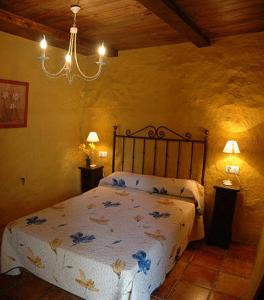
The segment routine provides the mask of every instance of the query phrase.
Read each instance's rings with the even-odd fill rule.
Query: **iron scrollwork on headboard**
[[[133,132],[127,129],[124,135],[117,134],[117,126],[114,126],[113,139],[113,147],[112,168],[112,172],[116,171],[115,170],[116,146],[117,137],[122,139],[122,172],[124,168],[125,154],[125,139],[132,139],[132,157],[131,159],[132,163],[131,167],[131,171],[134,172],[135,158],[135,140],[143,140],[142,163],[142,174],[144,174],[146,146],[146,140],[154,140],[154,147],[153,168],[152,175],[156,175],[156,164],[157,142],[160,140],[165,141],[165,164],[164,176],[167,177],[168,150],[168,146],[170,142],[175,142],[178,144],[177,161],[177,168],[176,177],[180,176],[179,175],[179,170],[181,154],[181,149],[182,143],[191,143],[191,151],[189,169],[189,178],[192,178],[193,159],[194,147],[195,144],[202,144],[203,146],[202,164],[201,183],[204,184],[205,170],[206,165],[207,145],[207,140],[209,131],[206,128],[204,131],[204,139],[199,140],[193,139],[191,133],[188,132],[183,135],[178,133],[171,129],[165,126],[156,127],[152,125],[148,125],[148,126]],[[166,137],[169,133],[171,137]]]
[[[165,130],[184,140],[189,140],[192,136],[190,132],[185,133],[185,136],[183,136],[179,134],[165,126],[154,127],[152,124],[134,132],[131,132],[131,130],[126,130],[126,136],[135,136],[138,134],[142,133],[148,129],[147,134],[149,138],[157,138],[161,139],[166,137],[166,133]]]

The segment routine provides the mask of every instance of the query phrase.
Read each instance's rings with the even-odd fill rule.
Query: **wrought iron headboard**
[[[123,135],[117,133],[117,126],[114,126],[113,137],[113,145],[112,168],[112,172],[114,172],[116,168],[116,154],[117,140],[121,138],[122,144],[121,158],[122,171],[124,170],[125,156],[125,143],[126,139],[132,140],[132,148],[131,167],[131,172],[134,173],[136,153],[135,152],[135,144],[137,139],[143,141],[143,145],[141,156],[142,162],[141,169],[141,173],[144,174],[145,168],[146,145],[146,141],[150,140],[154,141],[153,156],[153,162],[152,175],[156,175],[156,166],[157,144],[160,140],[161,141],[165,142],[165,148],[164,177],[167,177],[168,161],[168,151],[170,143],[177,143],[177,154],[175,157],[176,168],[176,172],[175,177],[178,178],[181,161],[181,151],[183,143],[188,143],[191,147],[190,160],[188,173],[191,180],[192,178],[193,167],[194,159],[194,145],[202,145],[202,154],[200,158],[202,170],[201,171],[201,178],[199,181],[204,184],[205,171],[206,165],[208,131],[206,128],[203,132],[205,138],[201,139],[192,139],[192,135],[189,132],[182,135],[164,126],[157,127],[150,125],[139,130],[132,132],[130,130],[126,130],[125,134]],[[172,135],[172,137],[166,137],[166,133]]]

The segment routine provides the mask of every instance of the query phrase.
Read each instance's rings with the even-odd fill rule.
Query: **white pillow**
[[[185,197],[194,199],[197,214],[201,216],[204,206],[204,187],[196,181],[187,179],[170,178],[139,174],[127,172],[115,172],[110,175],[104,178],[100,181],[100,185],[110,185],[121,188],[132,188],[137,189],[148,192],[161,194],[180,197]]]

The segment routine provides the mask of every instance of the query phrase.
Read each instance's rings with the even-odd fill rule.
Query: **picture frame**
[[[28,97],[29,83],[27,82],[16,81],[10,80],[0,79],[0,128],[12,128],[27,127]]]

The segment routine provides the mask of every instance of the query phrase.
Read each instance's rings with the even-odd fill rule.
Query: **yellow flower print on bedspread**
[[[96,205],[92,203],[87,205],[87,209],[92,209],[96,207]]]
[[[29,254],[27,257],[31,263],[33,263],[36,267],[41,268],[45,268],[45,266],[42,261],[40,257],[39,256],[35,256],[31,248],[28,248]]]
[[[99,218],[90,217],[90,220],[93,222],[98,223],[96,224],[107,225],[109,221],[108,219],[107,219],[103,216]]]
[[[53,239],[53,240],[49,242],[49,244],[52,250],[57,256],[57,249],[62,243],[62,241],[60,239],[57,238]]]
[[[163,247],[163,243],[166,239],[166,237],[165,236],[161,234],[160,230],[156,230],[156,232],[154,233],[144,232],[145,235],[149,236],[149,237],[159,241]]]
[[[127,196],[130,194],[128,192],[124,191],[120,192],[115,192],[116,195],[123,196]]]
[[[16,261],[16,259],[15,258],[11,256],[6,256],[12,261]]]
[[[63,210],[65,208],[64,204],[61,203],[53,206],[51,206],[52,209],[57,210]]]
[[[79,269],[80,277],[80,278],[81,279],[77,278],[74,280],[83,287],[91,291],[95,292],[99,292],[99,289],[96,288],[95,285],[94,281],[91,279],[86,279],[85,274],[83,270]]]
[[[120,279],[122,271],[123,271],[126,265],[127,264],[123,261],[119,259],[117,259],[112,265],[113,273],[114,271],[117,275],[119,279]]]
[[[142,216],[138,215],[134,217],[134,220],[137,222],[139,222],[143,220],[145,218]]]
[[[156,202],[163,205],[173,205],[174,202],[172,200],[168,199],[161,199]]]

